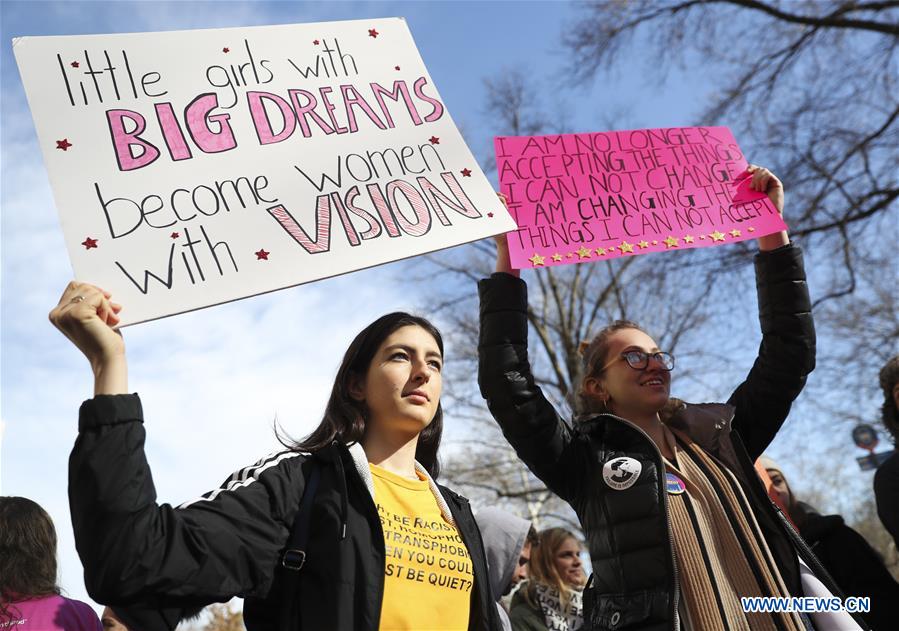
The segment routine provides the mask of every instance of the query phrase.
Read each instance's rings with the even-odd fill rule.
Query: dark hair
[[[886,362],[879,372],[879,382],[884,394],[884,401],[882,405],[882,420],[885,427],[891,434],[895,442],[899,441],[899,410],[897,407],[893,391],[899,381],[899,354]]]
[[[419,326],[434,338],[441,353],[444,349],[442,336],[437,328],[426,319],[403,312],[393,312],[378,318],[359,333],[348,347],[340,366],[321,423],[311,434],[289,446],[295,450],[314,452],[330,445],[334,439],[346,444],[361,441],[365,432],[365,424],[368,412],[364,402],[358,401],[351,396],[350,390],[353,379],[364,376],[381,344],[395,331],[406,326]],[[437,455],[442,433],[442,407],[439,403],[431,423],[419,434],[415,457],[418,462],[424,466],[434,480],[438,477],[440,468]]]
[[[57,562],[56,558],[57,542],[56,532],[50,516],[36,503],[26,498],[11,496],[0,496],[0,621],[11,616],[6,605],[16,601],[60,593],[57,583]]]

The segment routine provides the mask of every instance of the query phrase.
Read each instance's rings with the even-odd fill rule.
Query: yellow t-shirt
[[[473,584],[472,563],[464,543],[455,526],[445,520],[426,479],[410,480],[370,463],[375,493],[375,499],[385,539],[385,584],[379,631],[464,631],[468,628],[471,592]]]

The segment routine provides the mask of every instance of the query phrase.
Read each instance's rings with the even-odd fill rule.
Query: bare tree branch
[[[871,20],[853,19],[839,17],[857,9],[856,3],[849,2],[837,10],[826,16],[812,16],[795,14],[780,10],[774,6],[757,0],[708,0],[709,3],[722,2],[760,11],[785,22],[821,27],[864,30],[899,36],[899,24],[893,23],[885,23]],[[893,2],[880,2],[871,4],[873,8],[863,9],[879,11],[896,6]]]

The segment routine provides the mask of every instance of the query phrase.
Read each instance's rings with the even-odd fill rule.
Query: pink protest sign
[[[729,129],[725,127],[688,127],[540,136],[495,137],[495,148],[500,186],[519,229],[509,235],[512,264],[521,269],[707,246],[752,239],[786,229],[786,225],[766,195],[749,189],[748,164]]]

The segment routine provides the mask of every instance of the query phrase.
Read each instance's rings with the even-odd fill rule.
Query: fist
[[[782,215],[784,206],[784,189],[782,183],[769,169],[755,165],[750,164],[747,168],[747,172],[751,174],[750,189],[753,190],[766,193],[778,212]]]
[[[110,293],[90,284],[71,281],[66,288],[58,304],[49,314],[50,321],[58,329],[87,357],[91,364],[95,368],[107,361],[124,356],[124,342],[120,332],[114,328],[120,323],[119,313],[122,308],[119,304],[112,302]]]

